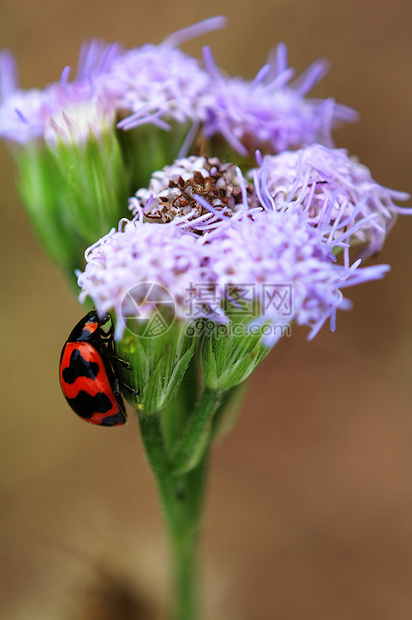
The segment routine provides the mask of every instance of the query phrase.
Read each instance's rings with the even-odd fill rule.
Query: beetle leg
[[[121,385],[122,389],[123,389],[129,393],[134,396],[138,396],[139,395],[139,391],[126,384],[122,382]]]
[[[131,370],[132,368],[131,364],[125,360],[122,359],[118,357],[113,353],[109,351],[108,353],[111,361],[117,362],[120,365],[125,369],[127,370]]]

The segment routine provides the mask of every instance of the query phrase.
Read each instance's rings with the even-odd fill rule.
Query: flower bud
[[[132,320],[128,322],[121,338],[115,342],[116,355],[130,365],[130,369],[120,367],[123,384],[131,387],[136,393],[130,399],[138,410],[147,416],[163,410],[174,398],[180,386],[195,350],[195,339],[186,335],[186,322],[177,320],[169,330],[162,334],[145,337],[145,326],[136,329],[136,323]]]
[[[42,90],[21,91],[13,81],[14,69],[8,53],[0,57],[0,72],[4,81],[8,75],[8,87],[0,107],[0,136],[6,138],[16,162],[18,191],[39,237],[51,258],[65,270],[70,272],[84,265],[84,249],[117,223],[126,210],[128,192],[127,173],[116,133],[116,110],[114,100],[106,97],[93,80],[97,79],[97,70],[71,83],[67,82],[67,72],[63,73],[61,81]]]

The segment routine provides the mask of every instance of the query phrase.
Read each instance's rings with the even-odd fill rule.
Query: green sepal
[[[61,201],[62,180],[56,170],[54,161],[48,149],[42,143],[28,143],[24,148],[20,147],[13,152],[17,168],[17,189],[32,225],[40,241],[51,260],[65,271],[72,274],[75,268],[83,265],[83,254],[86,247],[69,213],[63,209]]]
[[[60,139],[50,153],[61,180],[60,197],[61,206],[70,216],[85,244],[85,248],[110,231],[113,226],[117,226],[121,217],[131,216],[128,207],[128,186],[126,169],[118,140],[115,131],[106,130],[98,137],[91,133],[84,144],[78,145],[74,143],[69,145]]]
[[[151,415],[160,411],[169,404],[175,396],[193,356],[195,348],[195,339],[186,335],[187,324],[182,321],[176,321],[173,326],[164,333],[156,337],[146,338],[136,332],[136,325],[133,326],[134,333],[126,329],[121,339],[115,342],[116,355],[121,359],[127,361],[131,366],[131,370],[119,368],[123,382],[135,390],[138,394],[130,397],[135,407],[145,415]]]
[[[194,355],[191,359],[182,381],[174,397],[163,408],[161,417],[164,439],[170,458],[178,443],[182,437],[188,420],[192,414],[194,406],[198,399],[201,391],[196,356]]]
[[[85,249],[116,226],[122,216],[130,216],[127,206],[128,200],[128,176],[115,130],[106,129],[98,139],[92,132],[84,144],[68,143],[58,140],[55,145],[48,145],[41,141],[33,141],[14,147],[13,152],[17,167],[17,189],[34,228],[48,256],[66,273],[73,274],[75,269],[83,269]]]
[[[217,390],[227,390],[242,383],[255,369],[269,352],[270,348],[265,345],[261,333],[253,334],[244,332],[241,336],[233,334],[233,324],[226,326],[222,325],[216,326],[216,329],[203,333],[199,341],[199,363],[202,370],[205,385]],[[246,324],[239,321],[237,324],[244,328]]]

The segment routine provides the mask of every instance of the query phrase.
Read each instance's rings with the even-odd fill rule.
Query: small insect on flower
[[[125,424],[127,418],[124,403],[120,393],[120,382],[112,361],[129,367],[126,363],[116,358],[113,351],[113,327],[106,333],[102,328],[109,319],[109,315],[100,320],[95,310],[91,311],[74,327],[62,349],[59,372],[61,386],[66,400],[75,413],[89,423],[104,426],[115,426]],[[127,388],[122,382],[122,387]]]

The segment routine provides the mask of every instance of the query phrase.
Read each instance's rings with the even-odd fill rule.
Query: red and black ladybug
[[[91,311],[77,324],[70,334],[61,352],[59,373],[61,386],[68,403],[75,413],[87,422],[103,426],[115,426],[125,424],[127,418],[124,403],[120,393],[119,382],[111,360],[125,364],[111,353],[113,346],[113,331],[112,327],[107,333],[101,328],[110,319],[109,315],[100,320],[95,310]]]

